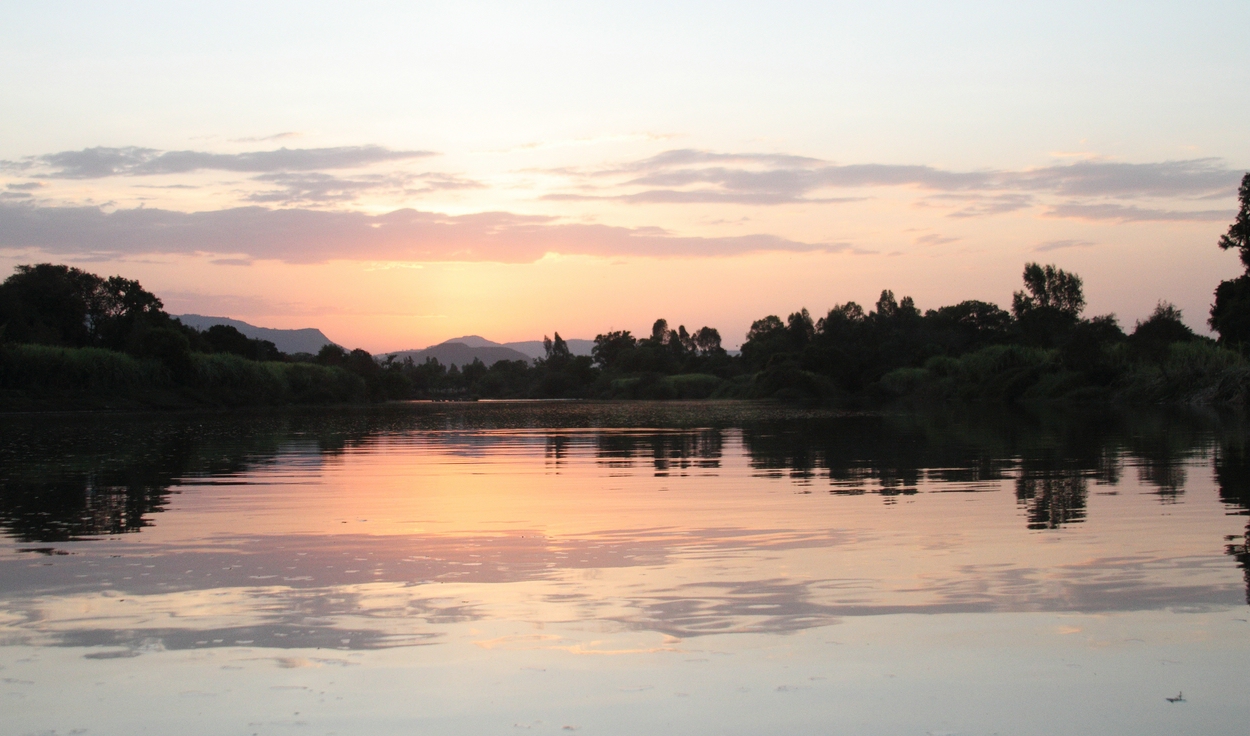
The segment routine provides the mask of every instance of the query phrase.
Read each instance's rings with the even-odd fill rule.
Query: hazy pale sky
[[[1114,312],[1128,329],[1162,298],[1182,306],[1189,324],[1203,329],[1215,284],[1240,272],[1237,258],[1214,245],[1234,217],[1236,184],[1250,165],[1250,2],[1174,3],[616,3],[0,3],[0,267],[49,260],[140,279],[172,311],[228,316],[271,327],[320,327],[336,342],[377,352],[422,346],[470,332],[498,340],[591,336],[611,328],[646,332],[657,316],[693,328],[711,324],[736,346],[753,319],[806,307],[818,316],[848,299],[870,306],[884,287],[913,297],[923,310],[973,297],[1008,305],[1025,261],[1053,263],[1084,277],[1090,314]]]

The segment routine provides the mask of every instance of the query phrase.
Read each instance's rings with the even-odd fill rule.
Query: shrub
[[[302,363],[256,362],[230,353],[210,354],[195,354],[192,358],[194,369],[193,386],[200,400],[209,403],[231,406],[338,403],[363,401],[368,398],[364,380],[341,368]]]
[[[0,346],[0,389],[32,395],[67,394],[128,394],[144,388],[169,386],[170,382],[169,372],[157,360],[142,360],[123,353],[97,348],[72,348],[27,344]]]

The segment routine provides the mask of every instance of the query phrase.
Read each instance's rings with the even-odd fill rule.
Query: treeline
[[[0,287],[0,405],[11,408],[121,406],[268,405],[426,399],[536,398],[670,399],[759,398],[836,402],[1092,400],[1143,403],[1171,402],[1244,404],[1250,396],[1250,366],[1244,354],[1250,343],[1250,176],[1241,182],[1239,214],[1218,246],[1239,249],[1246,273],[1217,287],[1209,322],[1219,341],[1197,335],[1182,322],[1180,310],[1165,302],[1127,333],[1113,315],[1086,317],[1082,279],[1051,265],[1027,264],[1009,309],[975,300],[921,312],[912,299],[884,291],[871,310],[849,301],[814,319],[804,307],[784,319],[772,314],[753,323],[737,356],[727,353],[716,328],[685,329],[659,318],[645,337],[618,330],[596,336],[592,356],[574,356],[558,333],[545,340],[543,359],[447,367],[432,359],[420,364],[327,344],[317,355],[284,355],[270,342],[250,339],[227,325],[197,331],[165,313],[161,300],[134,281],[117,276],[105,278],[63,265],[20,266]]]
[[[972,300],[922,312],[910,297],[899,298],[886,289],[870,310],[850,301],[836,306],[818,319],[802,308],[783,319],[773,314],[753,323],[738,356],[727,354],[716,329],[671,329],[665,319],[656,320],[650,335],[636,339],[628,330],[599,334],[591,357],[572,357],[557,332],[543,360],[447,369],[437,364],[383,363],[375,371],[393,380],[398,395],[487,397],[700,398],[764,398],[867,403],[897,401],[1117,401],[1129,403],[1245,403],[1250,395],[1250,365],[1244,356],[1250,341],[1250,177],[1247,173],[1239,189],[1240,211],[1218,246],[1239,249],[1247,274],[1218,286],[1209,322],[1219,341],[1193,333],[1176,307],[1161,301],[1150,316],[1126,331],[1114,315],[1084,316],[1086,302],[1080,277],[1050,265],[1026,264],[1022,289],[1014,294],[1009,311],[991,303]]]
[[[901,399],[1006,401],[1036,399],[1244,402],[1250,369],[1238,350],[1197,335],[1182,322],[1180,311],[1164,303],[1127,335],[1112,315],[1085,318],[1081,278],[1050,266],[1026,265],[1024,290],[1016,294],[1010,312],[986,302],[969,301],[921,313],[911,299],[885,291],[870,311],[851,301],[834,307],[817,320],[803,308],[784,319],[772,315],[753,322],[738,356],[726,352],[717,329],[706,327],[691,332],[658,319],[647,337],[617,330],[596,336],[592,356],[574,356],[558,333],[545,341],[546,357],[533,361],[473,362],[461,367],[375,357],[365,351],[327,345],[316,355],[284,355],[271,342],[249,339],[228,325],[197,331],[165,313],[159,299],[136,283],[116,276],[106,279],[63,265],[22,266],[0,286],[0,397],[7,406],[268,405],[425,399],[540,398],[673,399],[734,398],[876,402]]]
[[[167,314],[160,299],[135,281],[116,276],[105,278],[62,264],[21,265],[0,286],[0,405],[9,409],[282,405],[294,403],[337,403],[365,401],[369,394],[365,380],[347,370],[319,364],[313,356],[285,356],[271,342],[249,339],[230,326],[215,326],[201,333]]]

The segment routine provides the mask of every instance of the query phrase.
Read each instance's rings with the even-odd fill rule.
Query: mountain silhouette
[[[396,360],[402,361],[410,356],[415,363],[422,363],[432,357],[445,366],[458,366],[462,367],[471,363],[476,359],[480,360],[489,367],[499,361],[514,361],[519,360],[528,363],[532,360],[528,355],[499,345],[476,347],[472,347],[462,342],[447,342],[424,349],[400,351],[383,354],[383,358],[394,356]]]
[[[242,321],[224,317],[217,317],[192,314],[174,315],[184,324],[201,331],[206,330],[215,325],[225,325],[233,327],[248,338],[271,341],[281,352],[289,354],[306,353],[315,355],[326,344],[335,344],[318,329],[314,328],[292,329],[282,329],[259,327]]]
[[[528,362],[545,356],[545,349],[541,340],[498,343],[476,335],[468,335],[451,339],[427,348],[384,353],[382,357],[394,356],[397,361],[411,356],[414,362],[421,363],[432,356],[445,366],[456,365],[462,367],[479,358],[487,367],[501,360],[524,360]],[[592,340],[572,339],[566,341],[573,355],[590,355],[594,344]]]

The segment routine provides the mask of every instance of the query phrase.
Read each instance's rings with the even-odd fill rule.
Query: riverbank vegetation
[[[599,334],[590,357],[573,355],[558,332],[544,340],[544,358],[447,367],[432,359],[421,364],[328,345],[317,354],[284,355],[269,342],[249,338],[223,324],[199,332],[165,313],[160,298],[120,275],[107,278],[59,264],[20,266],[0,287],[0,407],[9,409],[287,405],[421,399],[542,398],[663,399],[760,398],[841,403],[1092,401],[1245,405],[1250,395],[1250,178],[1247,173],[1239,190],[1240,210],[1218,247],[1239,250],[1246,273],[1218,285],[1208,323],[1219,340],[1194,334],[1175,307],[1162,301],[1147,319],[1126,330],[1113,315],[1087,316],[1081,277],[1051,265],[1025,264],[1022,285],[1008,309],[974,299],[922,312],[911,298],[885,290],[871,309],[846,301],[816,319],[803,307],[783,319],[773,314],[753,322],[738,355],[725,351],[719,331],[707,326],[691,331],[657,319],[649,335],[637,337],[625,330]]]

